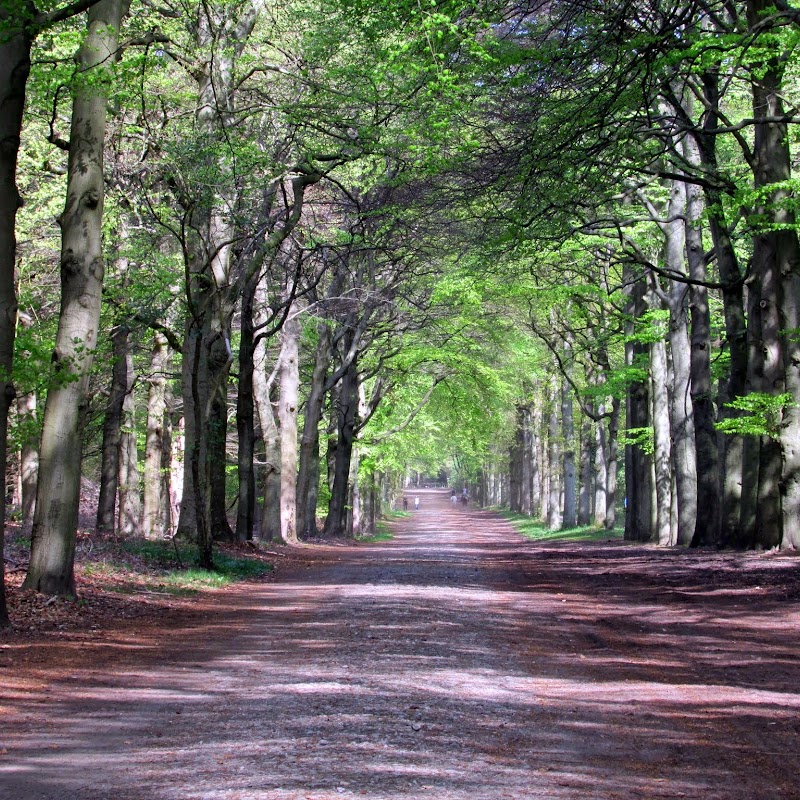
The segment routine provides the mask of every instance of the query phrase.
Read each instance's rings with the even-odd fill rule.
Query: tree
[[[73,564],[80,488],[81,436],[86,406],[89,372],[97,341],[104,263],[102,229],[104,199],[103,152],[109,87],[121,22],[129,6],[122,0],[102,0],[88,11],[86,37],[78,53],[79,73],[74,95],[70,136],[67,199],[61,220],[62,236],[62,297],[56,346],[53,354],[54,370],[45,405],[36,509],[32,534],[32,555],[24,586],[47,594],[75,595]]]

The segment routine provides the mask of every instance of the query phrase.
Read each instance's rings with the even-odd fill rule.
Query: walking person
[[[414,506],[415,510],[419,510],[420,505],[420,501],[418,496],[415,496],[414,501]]]
[[[403,510],[406,511],[408,510],[408,499],[405,495],[403,498]]]

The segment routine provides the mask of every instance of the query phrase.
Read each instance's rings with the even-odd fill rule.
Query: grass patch
[[[598,542],[612,540],[621,540],[623,536],[623,530],[616,528],[610,531],[602,527],[592,526],[582,526],[556,531],[552,531],[541,521],[527,516],[501,509],[500,513],[521,533],[527,538],[536,541],[592,542]]]
[[[194,546],[166,541],[137,540],[122,541],[114,554],[105,553],[103,562],[89,562],[84,565],[84,575],[108,579],[107,589],[123,593],[134,593],[138,591],[149,591],[177,595],[192,595],[203,589],[221,588],[236,582],[256,578],[272,571],[274,566],[262,558],[235,555],[218,548],[214,551],[214,570],[201,569],[196,565],[197,551]]]
[[[357,542],[374,543],[392,540],[394,536],[383,523],[378,523],[376,532],[374,534],[367,536],[361,536],[357,537]]]

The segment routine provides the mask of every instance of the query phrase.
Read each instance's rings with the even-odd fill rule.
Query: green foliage
[[[728,434],[733,434],[747,436],[767,436],[775,440],[779,440],[782,414],[784,409],[791,405],[796,405],[792,394],[784,393],[777,395],[771,395],[764,393],[754,392],[736,399],[724,405],[743,414],[729,417],[715,424],[716,429]]]
[[[618,441],[620,446],[632,446],[640,448],[647,455],[652,456],[654,452],[654,429],[651,427],[641,427],[625,429],[620,432]]]

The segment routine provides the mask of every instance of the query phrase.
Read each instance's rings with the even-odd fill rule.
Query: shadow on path
[[[755,602],[751,582],[742,581],[740,555],[665,554],[659,550],[621,545],[531,545],[493,514],[450,504],[445,492],[423,492],[421,509],[395,525],[396,539],[374,546],[308,548],[308,561],[272,583],[219,595],[219,609],[191,630],[165,633],[162,646],[138,653],[132,640],[113,671],[94,669],[90,648],[83,668],[49,676],[36,692],[14,690],[13,672],[0,676],[6,720],[0,735],[0,797],[4,799],[250,800],[435,798],[439,800],[494,800],[498,798],[695,798],[727,800],[800,797],[800,691],[798,603],[780,590],[794,565],[787,559],[761,560],[756,577],[776,590]]]

